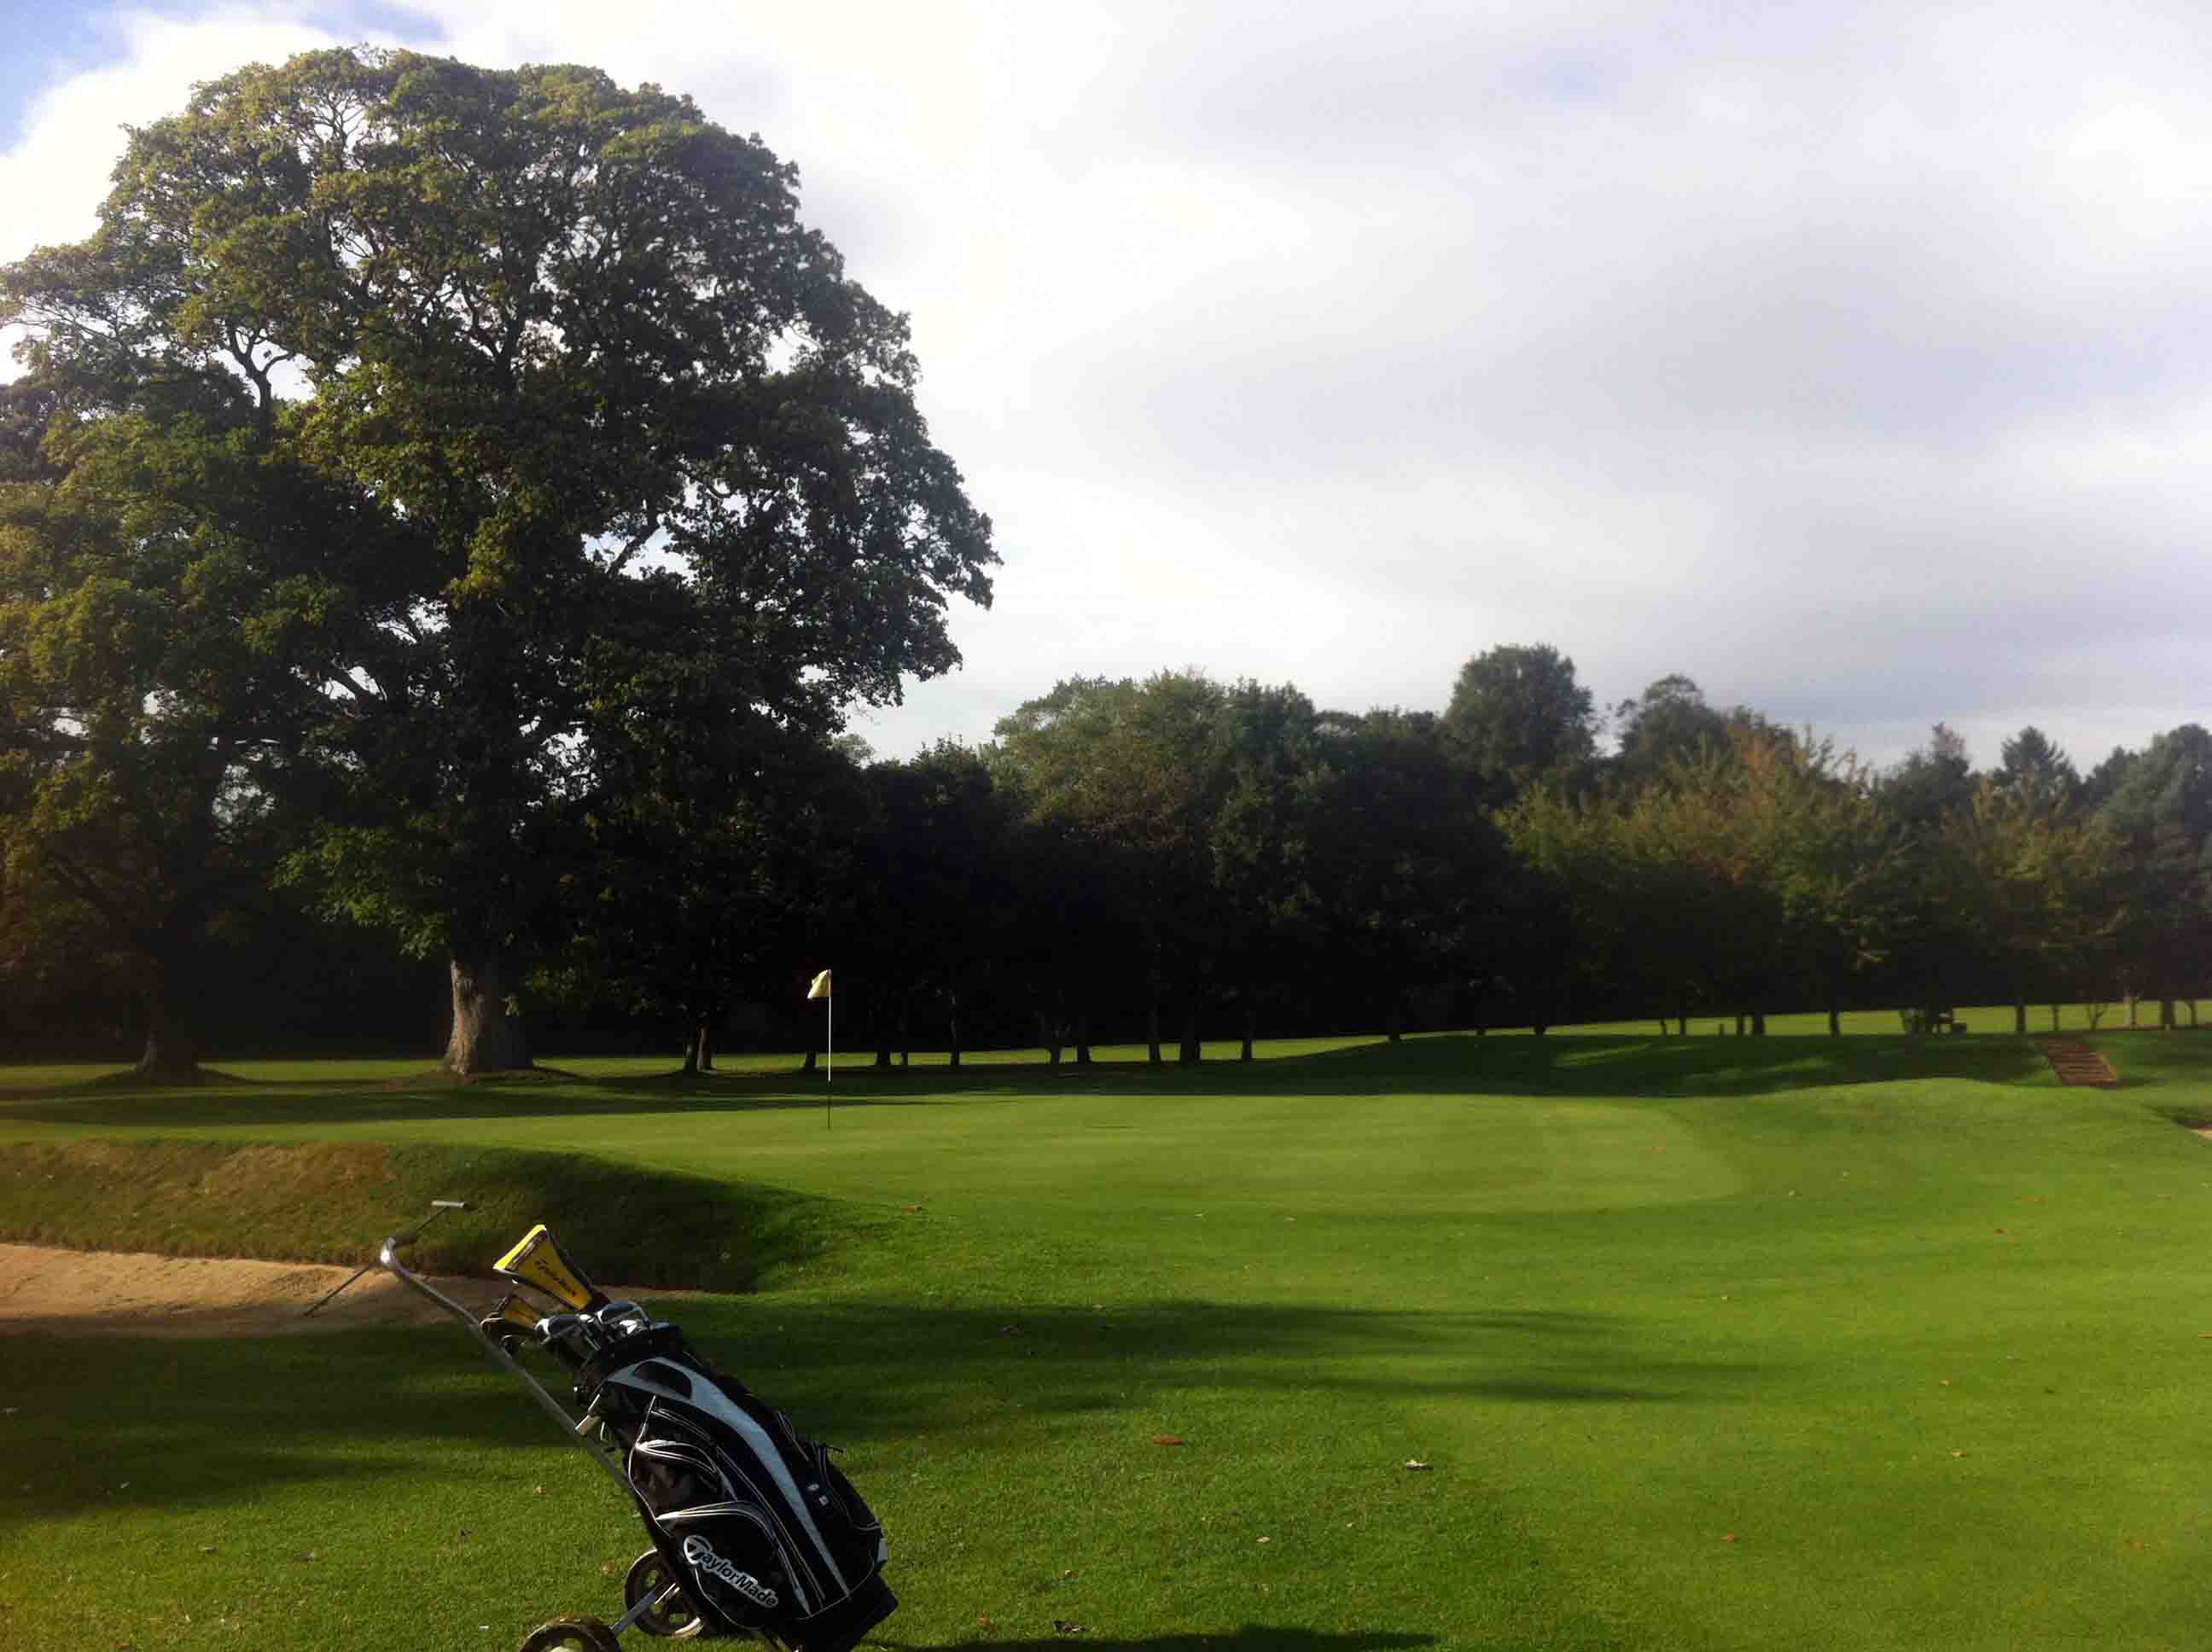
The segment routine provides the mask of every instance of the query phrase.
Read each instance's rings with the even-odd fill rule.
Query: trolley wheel
[[[672,1600],[648,1608],[635,1620],[635,1626],[651,1636],[676,1638],[695,1637],[702,1632],[706,1625],[687,1597],[679,1593]],[[641,1553],[629,1568],[624,1582],[625,1607],[635,1608],[640,1601],[657,1595],[677,1580],[657,1548]]]
[[[574,1614],[551,1619],[531,1632],[523,1642],[520,1652],[620,1652],[618,1640],[606,1624],[596,1618]]]

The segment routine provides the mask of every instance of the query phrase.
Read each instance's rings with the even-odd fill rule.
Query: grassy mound
[[[97,1137],[0,1149],[0,1239],[79,1248],[354,1264],[370,1260],[381,1236],[414,1224],[438,1198],[465,1199],[471,1209],[441,1216],[409,1254],[423,1271],[479,1274],[535,1221],[550,1223],[570,1254],[597,1278],[628,1285],[746,1292],[829,1254],[854,1224],[835,1202],[772,1187],[625,1166],[590,1156],[464,1145],[314,1141],[279,1144],[191,1139]]]

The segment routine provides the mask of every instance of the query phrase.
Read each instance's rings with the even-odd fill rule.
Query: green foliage
[[[2002,790],[2033,792],[2055,801],[2072,803],[2082,783],[2069,756],[2033,724],[2022,728],[2018,734],[2002,744],[2000,768],[1991,778]]]
[[[50,377],[10,386],[18,461],[0,481],[0,950],[20,969],[70,952],[102,960],[147,999],[150,1064],[189,1071],[193,1055],[187,1006],[196,954],[209,926],[265,879],[275,854],[270,786],[322,715],[312,683],[357,621],[330,571],[331,540],[356,526],[342,495],[270,452],[244,401],[205,392],[180,410],[165,387],[121,383],[68,386]]]
[[[1595,756],[1597,719],[1591,694],[1577,682],[1572,660],[1548,645],[1504,645],[1472,658],[1461,668],[1441,723],[1445,733],[1464,761],[1507,797],[1540,780],[1559,781]]]
[[[303,678],[324,714],[297,755],[315,764],[302,803],[334,828],[298,865],[338,908],[449,949],[495,997],[508,959],[564,934],[556,868],[578,851],[568,834],[594,793],[596,755],[655,721],[702,720],[827,733],[847,702],[895,700],[903,674],[941,672],[958,659],[944,624],[948,598],[988,601],[989,530],[919,416],[905,323],[846,277],[836,250],[797,220],[794,172],[761,145],[707,123],[690,100],[570,66],[489,71],[402,52],[321,51],[203,84],[184,112],[133,131],[94,235],[0,270],[0,319],[26,326],[31,369],[70,407],[167,397],[152,428],[168,439],[193,398],[226,409],[265,463],[307,477],[369,531],[325,537],[329,589],[290,598],[363,616]],[[128,631],[129,614],[97,584],[84,586],[103,623]],[[162,477],[159,496],[202,497],[203,478]],[[249,540],[256,586],[268,582],[267,535]]]
[[[1506,957],[1496,922],[1508,876],[1502,839],[1482,805],[1484,781],[1453,750],[1448,727],[1427,714],[1378,710],[1358,719],[1336,714],[1322,720],[1307,799],[1311,814],[1305,833],[1309,859],[1304,876],[1323,922],[1319,938],[1324,952],[1380,1000],[1395,1031],[1412,996],[1425,991],[1431,1003],[1450,1003],[1458,992],[1492,986],[1497,975],[1523,975],[1540,954],[1528,946]]]
[[[838,965],[837,988],[844,1002],[857,1005],[883,1061],[910,1039],[918,1006],[941,1009],[956,1066],[963,1052],[962,1012],[989,984],[1018,967],[1017,961],[1042,944],[1038,932],[1064,920],[1039,898],[1033,911],[1018,910],[1020,873],[1032,868],[1017,839],[1017,805],[999,790],[984,756],[957,742],[942,741],[905,762],[876,762],[861,776],[862,814],[842,920],[822,937],[823,960]]]
[[[1947,899],[2020,1003],[2033,997],[2066,997],[2096,980],[2123,923],[2121,844],[2100,821],[2075,815],[2065,807],[2063,791],[2032,782],[2004,786],[1985,780],[1968,805],[1944,816],[1935,865],[1948,884]]]
[[[2184,991],[2194,992],[2212,976],[2212,734],[2190,723],[2159,735],[2120,772],[2098,817],[2125,845],[2131,908],[2123,940],[2123,954],[2136,990],[2160,998],[2162,1023],[2173,1023],[2172,999]]]
[[[1622,999],[1638,999],[1680,1017],[1709,1005],[1761,1014],[1779,993],[1818,993],[1832,1005],[1846,980],[1880,960],[1889,937],[1898,869],[1896,841],[1870,795],[1870,777],[1851,759],[1820,744],[1739,727],[1724,750],[1702,746],[1668,761],[1649,785],[1576,802],[1540,787],[1504,817],[1516,850],[1567,890],[1576,914],[1577,961],[1590,987]]]
[[[1619,746],[1612,765],[1615,773],[1633,780],[1649,779],[1671,762],[1696,759],[1725,746],[1728,717],[1707,705],[1703,690],[1686,675],[1674,673],[1656,680],[1636,699],[1622,701],[1613,710]]]

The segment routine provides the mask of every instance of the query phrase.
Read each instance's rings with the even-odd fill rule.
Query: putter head
[[[592,1311],[609,1301],[565,1254],[547,1225],[538,1223],[495,1265],[495,1271],[503,1277],[530,1286],[577,1311]]]

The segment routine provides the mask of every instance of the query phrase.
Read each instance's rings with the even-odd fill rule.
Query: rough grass
[[[1191,1072],[940,1071],[856,1084],[828,1129],[811,1084],[764,1074],[681,1087],[642,1074],[438,1093],[259,1083],[185,1095],[46,1094],[0,1109],[7,1139],[375,1143],[585,1153],[643,1179],[667,1173],[782,1187],[836,1209],[836,1267],[684,1309],[696,1339],[817,1433],[837,1441],[892,1534],[896,1645],[1334,1652],[1426,1646],[1650,1649],[2194,1646],[2212,1605],[2203,1261],[2212,1231],[2212,1147],[2168,1121],[2205,1096],[2212,1039],[2100,1036],[2120,1090],[2061,1089],[2029,1045],[2007,1038],[1437,1038]],[[503,1648],[556,1610],[616,1611],[618,1569],[644,1546],[632,1515],[459,1335],[427,1332],[221,1345],[49,1339],[14,1364],[0,1434],[0,1622],[25,1645]]]
[[[483,1274],[506,1244],[538,1220],[556,1217],[566,1242],[610,1283],[744,1292],[818,1263],[867,1219],[858,1212],[779,1188],[661,1170],[648,1175],[594,1156],[437,1143],[364,1140],[268,1142],[102,1136],[23,1142],[0,1151],[0,1239],[76,1248],[343,1263],[368,1260],[380,1235],[415,1224],[437,1199],[465,1196],[471,1210],[441,1215],[409,1253],[411,1265],[428,1272]]]

